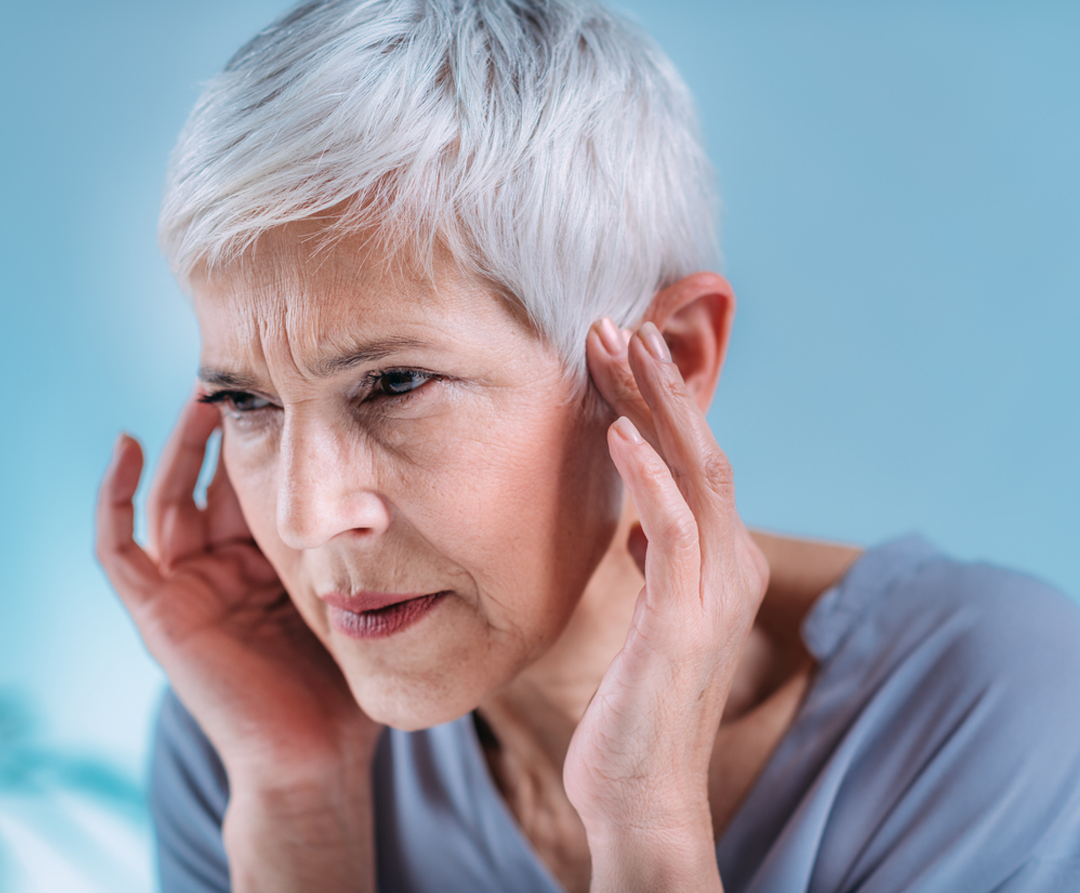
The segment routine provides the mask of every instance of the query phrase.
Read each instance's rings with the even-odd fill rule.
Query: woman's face
[[[254,255],[193,289],[202,336],[201,378],[223,407],[223,459],[251,530],[303,617],[339,664],[360,706],[376,720],[409,730],[449,720],[466,713],[548,649],[564,629],[589,578],[611,542],[620,511],[622,488],[605,446],[606,421],[586,411],[553,350],[521,323],[495,291],[458,273],[448,259],[436,266],[434,284],[400,257],[390,257],[357,237],[320,253],[312,249],[313,228],[294,224],[260,243]]]

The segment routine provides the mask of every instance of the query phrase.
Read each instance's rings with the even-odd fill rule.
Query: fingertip
[[[598,323],[593,323],[588,330],[586,337],[586,355],[589,360],[593,360],[593,355],[597,353],[602,354],[607,353],[598,330]]]
[[[672,357],[666,341],[657,326],[651,321],[646,321],[637,332],[638,336],[649,355],[658,363],[672,363]]]
[[[606,316],[594,324],[594,329],[607,353],[614,357],[620,356],[625,351],[625,345],[621,331],[610,317]]]
[[[219,411],[217,407],[208,403],[203,399],[206,395],[200,385],[196,385],[182,411],[183,414],[200,416],[209,412],[218,417]]]
[[[202,399],[206,395],[200,385],[195,390],[183,408],[179,425],[183,429],[189,432],[188,437],[203,442],[208,438],[212,431],[221,426],[222,419],[219,407],[209,403]]]
[[[125,432],[121,431],[115,439],[106,474],[107,476],[111,476],[122,460],[128,441],[132,438]]]
[[[622,440],[632,445],[638,445],[644,442],[644,440],[637,428],[629,418],[625,416],[620,416],[611,426],[611,431]]]
[[[142,468],[142,448],[138,440],[126,432],[120,432],[114,445],[113,455],[107,475],[114,498],[130,498],[137,487]]]
[[[593,383],[597,388],[600,394],[606,401],[614,406],[613,399],[617,399],[617,379],[619,358],[612,356],[605,345],[597,328],[598,324],[594,324],[589,330],[586,340],[586,358],[588,371]]]

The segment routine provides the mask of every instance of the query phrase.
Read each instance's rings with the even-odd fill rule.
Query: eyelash
[[[246,399],[265,399],[246,392],[230,390],[223,390],[205,394],[198,397],[198,402],[210,405],[217,405],[225,407],[232,413],[238,415],[246,414],[257,410],[243,410],[238,407],[237,403]]]
[[[377,398],[382,402],[400,403],[405,401],[429,382],[442,380],[442,376],[414,369],[389,369],[370,373],[362,379],[362,386],[366,394],[364,401]],[[267,400],[252,393],[235,390],[222,390],[202,395],[198,399],[201,403],[226,406],[234,415],[247,415],[268,408],[272,408],[273,404],[255,409],[240,409],[237,404],[245,400]],[[396,393],[376,390],[380,384],[387,382],[396,376],[411,376],[418,381],[416,385],[407,391]]]

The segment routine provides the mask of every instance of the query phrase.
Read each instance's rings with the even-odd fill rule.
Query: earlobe
[[[704,412],[711,401],[725,359],[735,308],[735,294],[725,278],[713,272],[702,272],[686,277],[658,291],[641,321],[652,321],[663,333],[675,362],[679,367],[688,389]]]

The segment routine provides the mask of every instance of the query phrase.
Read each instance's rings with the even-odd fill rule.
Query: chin
[[[475,709],[483,699],[483,693],[442,674],[439,679],[428,684],[392,679],[373,679],[369,676],[354,681],[347,672],[346,677],[355,700],[367,716],[378,723],[401,731],[417,731],[457,720]]]

